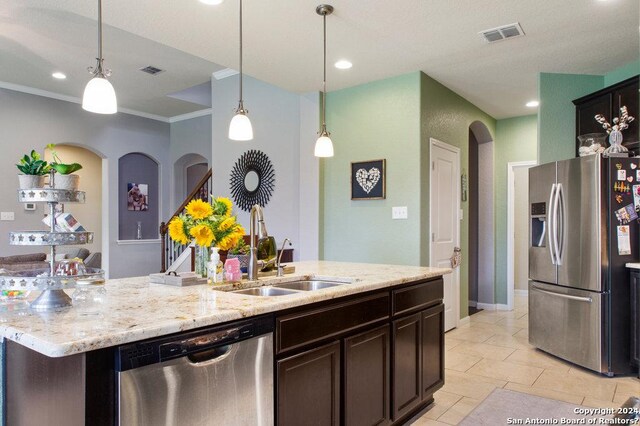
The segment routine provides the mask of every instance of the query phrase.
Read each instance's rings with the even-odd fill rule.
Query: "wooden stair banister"
[[[195,199],[201,199],[205,201],[209,201],[212,182],[212,169],[209,169],[208,171],[189,194],[183,202],[169,219],[165,222],[161,222],[159,229],[161,238],[161,272],[166,272],[167,268],[189,245],[179,245],[175,243],[172,244],[168,233],[168,226],[172,219],[183,213],[184,210],[188,203]],[[192,265],[194,260],[192,255]]]

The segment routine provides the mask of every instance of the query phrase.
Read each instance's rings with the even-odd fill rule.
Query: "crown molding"
[[[61,94],[44,90],[31,87],[0,81],[0,88],[49,98],[68,102],[82,105],[82,99],[80,98]],[[171,123],[170,118],[126,108],[118,108],[118,113],[123,113],[166,123]]]
[[[204,116],[211,115],[212,113],[212,109],[210,108],[209,108],[189,113],[184,114],[175,116],[169,118],[169,122],[172,123],[191,119]]]
[[[226,68],[212,73],[212,75],[216,80],[220,80],[234,75],[239,74],[239,72],[235,70],[228,68]]]

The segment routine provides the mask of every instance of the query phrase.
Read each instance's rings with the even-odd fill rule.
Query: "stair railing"
[[[180,244],[170,239],[168,232],[168,225],[172,219],[182,213],[189,202],[196,199],[200,199],[204,201],[210,201],[212,185],[212,169],[209,169],[205,176],[201,179],[193,190],[189,194],[184,201],[167,221],[161,223],[159,228],[161,240],[161,272],[166,272],[166,270],[189,246],[189,244]],[[193,266],[194,257],[192,252],[192,270]]]

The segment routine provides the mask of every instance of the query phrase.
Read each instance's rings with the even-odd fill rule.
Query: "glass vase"
[[[209,260],[210,252],[209,247],[205,247],[197,245],[195,247],[195,273],[200,275],[204,278],[208,277],[207,276],[207,264]]]
[[[628,156],[628,149],[622,145],[623,137],[621,132],[617,130],[612,130],[609,136],[609,140],[610,146],[604,151],[603,156]]]

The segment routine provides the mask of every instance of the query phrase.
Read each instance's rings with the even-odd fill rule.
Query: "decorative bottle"
[[[212,250],[210,260],[207,265],[207,274],[209,278],[209,282],[213,284],[219,284],[223,282],[223,265],[220,259],[219,251],[219,247],[212,247],[211,250]]]

